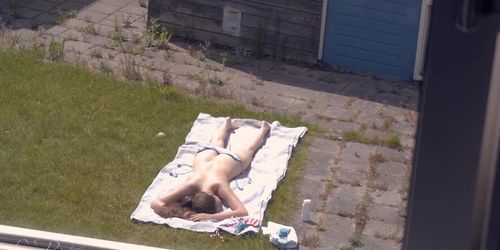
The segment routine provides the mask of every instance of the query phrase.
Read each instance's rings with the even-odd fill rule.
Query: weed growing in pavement
[[[98,58],[102,58],[103,56],[102,57],[102,52],[101,50],[97,48],[93,48],[90,52],[89,55],[92,57]]]
[[[132,43],[125,42],[120,44],[120,50],[124,53],[135,55],[140,54],[143,52],[139,49],[144,48],[142,47],[133,45]]]
[[[332,84],[339,84],[340,82],[339,78],[337,77],[339,76],[326,76],[324,77],[318,77],[317,80]]]
[[[209,55],[210,51],[211,43],[210,41],[205,41],[201,43],[200,44],[201,50],[197,51],[197,56],[200,61],[204,61]]]
[[[392,125],[396,122],[395,118],[391,116],[386,116],[388,117],[384,117],[384,120],[382,125],[380,129],[383,131],[388,131],[390,130]]]
[[[319,231],[324,231],[326,230],[326,226],[324,224],[321,215],[318,220],[318,223],[316,225],[316,229]]]
[[[160,23],[159,23],[158,19],[152,17],[150,25],[147,29],[145,39],[146,37],[146,44],[149,46],[157,46],[161,49],[168,49],[168,44],[173,35],[173,33],[169,32],[168,31],[165,27],[161,27]]]
[[[196,58],[201,61],[204,61],[206,59],[206,55],[200,50],[197,50],[196,53]]]
[[[384,145],[397,150],[402,150],[404,146],[401,142],[400,136],[395,133],[391,133],[386,136],[387,137],[381,138],[377,136],[371,137],[365,135],[362,131],[358,130],[346,130],[341,133],[341,135],[345,140],[349,141],[362,143],[367,144],[380,145]]]
[[[63,47],[64,47],[63,43],[55,41],[51,41],[48,47],[47,52],[47,56],[46,54],[47,59],[51,60],[52,61],[58,61],[62,59],[64,55]]]
[[[355,248],[358,248],[363,246],[363,244],[361,240],[362,238],[361,234],[357,234],[353,236],[349,239],[349,241],[350,245]]]
[[[401,144],[400,136],[397,134],[394,133],[390,135],[389,136],[387,140],[387,146],[394,149],[401,150],[403,147],[402,142]]]
[[[97,31],[93,25],[91,24],[86,25],[88,26],[81,26],[77,28],[78,31],[83,33],[86,34],[93,35],[97,35],[98,32]]]
[[[104,61],[100,61],[99,70],[102,73],[107,74],[111,74],[113,72],[110,66]]]
[[[77,41],[79,40],[77,36],[73,33],[68,33],[64,38],[64,40],[69,41]]]
[[[350,245],[347,245],[343,246],[339,249],[342,250],[355,250],[353,249],[355,248]]]
[[[221,52],[219,55],[222,63],[224,67],[225,66],[229,66],[231,61],[229,57],[229,56],[228,52]]]
[[[386,182],[382,182],[384,183],[370,183],[369,182],[368,187],[376,189],[383,191],[387,191],[389,187],[389,184]]]
[[[356,100],[356,98],[351,96],[350,96],[346,102],[344,106],[346,108],[348,108],[352,106],[352,105]]]
[[[114,47],[118,47],[121,43],[125,41],[125,38],[121,30],[115,30],[111,35],[112,42],[112,46]]]
[[[124,62],[122,62],[124,66],[123,65],[123,70],[122,74],[125,79],[129,80],[138,81],[142,80],[142,77],[138,67],[136,63],[134,58],[130,57],[127,56]]]
[[[371,165],[372,164],[379,164],[385,162],[386,160],[383,154],[377,151],[375,153],[371,154],[369,160]]]
[[[58,25],[62,24],[63,23],[68,19],[75,17],[77,12],[75,11],[77,10],[72,10],[64,11],[59,8],[57,10],[57,15],[53,22]]]
[[[123,28],[130,28],[132,23],[132,16],[131,14],[127,14],[123,19],[122,21],[123,25]]]
[[[228,51],[224,51],[219,54],[220,59],[222,64],[225,66],[229,66],[239,64],[241,63],[242,58],[249,56],[249,54],[248,50],[240,48],[236,48],[233,52]]]
[[[321,246],[321,242],[318,234],[317,233],[313,233],[309,235],[307,233],[302,237],[301,241],[302,245],[309,248],[313,249],[317,248]]]

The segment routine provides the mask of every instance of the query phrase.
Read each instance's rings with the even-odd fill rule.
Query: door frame
[[[433,0],[422,0],[422,5],[421,7],[420,18],[418,36],[417,47],[416,51],[414,67],[413,72],[413,79],[418,81],[422,81],[424,76],[424,69],[425,55],[427,44],[429,28],[430,24],[432,4],[433,4]]]

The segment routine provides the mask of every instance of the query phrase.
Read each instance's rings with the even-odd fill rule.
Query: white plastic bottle
[[[303,201],[302,208],[301,217],[302,221],[311,221],[311,213],[310,211],[311,201],[310,199],[306,199]]]

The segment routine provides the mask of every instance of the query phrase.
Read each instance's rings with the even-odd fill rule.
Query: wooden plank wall
[[[318,52],[321,22],[322,0],[149,0],[149,18],[157,18],[163,26],[177,35],[234,47],[243,48],[253,51],[257,54],[265,54],[273,56],[281,56],[307,62],[316,62]],[[230,7],[241,11],[241,31],[239,36],[229,34],[223,30],[223,7]]]

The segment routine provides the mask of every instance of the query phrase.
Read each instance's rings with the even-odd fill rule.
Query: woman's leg
[[[262,123],[258,133],[252,140],[248,141],[248,142],[245,147],[239,149],[235,152],[240,158],[242,162],[242,171],[244,171],[250,164],[254,155],[264,142],[264,138],[268,133],[270,129],[270,127],[268,123],[264,121],[262,121]]]
[[[238,127],[233,124],[231,119],[230,117],[226,117],[224,122],[222,126],[218,128],[216,132],[213,136],[210,142],[212,145],[220,147],[224,147],[225,146],[225,142],[227,135],[228,131],[232,129],[236,129]]]
[[[226,117],[224,122],[222,126],[217,129],[210,141],[210,144],[216,146],[220,147],[224,147],[226,138],[229,130],[237,128],[238,127],[234,125],[229,117]],[[196,154],[193,165],[196,171],[196,169],[200,162],[209,161],[215,158],[218,154],[217,152],[211,149],[206,149]]]

